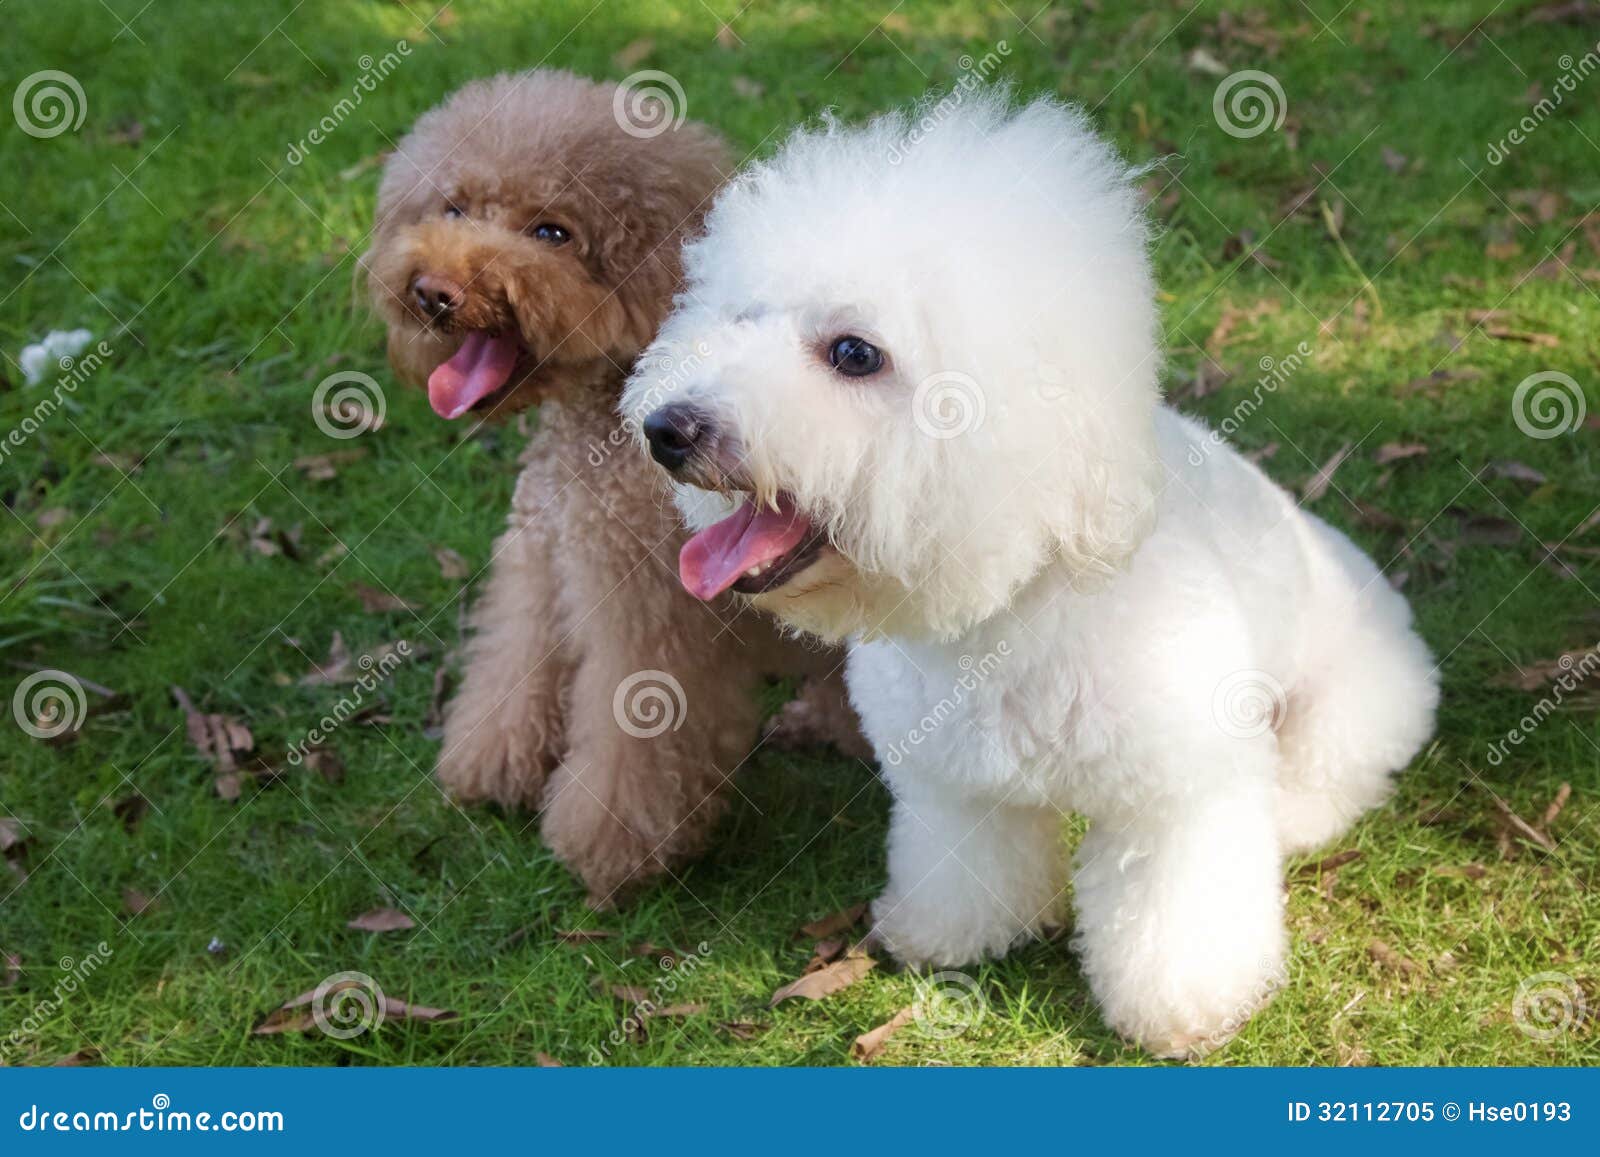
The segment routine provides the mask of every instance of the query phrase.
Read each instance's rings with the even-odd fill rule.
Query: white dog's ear
[[[1056,557],[1087,584],[1120,571],[1151,530],[1164,475],[1156,442],[1157,365],[1140,366],[1122,380],[1085,386],[1080,370],[1065,371],[1078,380],[1069,382],[1055,363],[1043,359],[1036,368],[1031,393],[1037,404],[1030,418],[1051,431],[1055,449],[1036,472],[1042,498],[1053,491],[1056,501],[1045,500],[1037,513],[1054,538]]]

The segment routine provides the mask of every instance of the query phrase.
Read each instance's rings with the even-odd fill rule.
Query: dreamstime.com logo
[[[1577,980],[1569,975],[1557,972],[1542,972],[1525,978],[1519,983],[1512,1005],[1513,1020],[1524,1034],[1532,1039],[1548,1042],[1566,1032],[1579,1030],[1586,1015],[1585,995]]]
[[[1583,391],[1575,379],[1560,371],[1544,371],[1525,378],[1515,389],[1512,400],[1512,418],[1522,434],[1537,440],[1547,440],[1575,432],[1583,425],[1586,415],[1586,399]]]
[[[87,699],[83,686],[69,673],[55,669],[44,669],[31,674],[21,681],[12,698],[13,717],[23,731],[35,739],[50,740],[80,728],[87,714]]]
[[[220,1112],[173,1110],[171,1096],[157,1092],[151,1099],[150,1107],[131,1110],[124,1113],[102,1110],[58,1110],[33,1104],[18,1116],[18,1126],[24,1133],[153,1133],[221,1132],[226,1133],[283,1133],[285,1129],[284,1113],[274,1110],[224,1110]]]
[[[616,687],[613,700],[613,713],[618,726],[627,734],[638,739],[653,739],[669,731],[678,731],[686,719],[688,707],[685,691],[680,682],[668,672],[650,669],[632,673]]]
[[[39,139],[49,139],[70,131],[77,131],[84,123],[87,112],[87,99],[82,86],[71,74],[57,70],[43,70],[29,75],[18,86],[13,95],[13,111],[16,122],[24,133]]]
[[[643,139],[653,138],[681,126],[687,116],[687,97],[682,85],[669,73],[652,69],[635,72],[620,83],[613,96],[613,114],[618,126],[631,136]]]
[[[1240,70],[1222,79],[1215,91],[1213,101],[1213,113],[1218,126],[1231,136],[1242,139],[1249,139],[1282,127],[1287,113],[1287,100],[1280,82],[1269,73],[1257,70]]]
[[[1224,734],[1237,739],[1254,739],[1276,729],[1287,713],[1287,695],[1281,683],[1269,673],[1254,669],[1244,669],[1229,674],[1220,681],[1214,690],[1211,707],[1214,722]]]
[[[319,430],[330,438],[348,440],[381,427],[386,414],[386,399],[379,385],[370,375],[352,370],[337,372],[326,377],[315,388],[312,399],[312,417]]]

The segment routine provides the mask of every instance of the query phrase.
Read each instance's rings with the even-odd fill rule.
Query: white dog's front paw
[[[1229,1042],[1257,1010],[1267,1003],[1282,984],[1281,967],[1263,961],[1260,975],[1244,987],[1207,996],[1174,1001],[1159,993],[1125,991],[1122,986],[1104,994],[1096,990],[1105,1020],[1112,1029],[1157,1057],[1198,1060]]]

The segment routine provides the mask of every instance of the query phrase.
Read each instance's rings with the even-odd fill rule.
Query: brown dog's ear
[[[611,188],[596,191],[608,201],[609,217],[617,227],[603,229],[595,244],[603,280],[616,291],[630,319],[640,327],[645,345],[663,320],[681,280],[681,250],[684,241],[699,232],[717,192],[731,173],[727,151],[720,138],[702,125],[690,122],[649,141],[631,140],[619,148],[619,165]]]

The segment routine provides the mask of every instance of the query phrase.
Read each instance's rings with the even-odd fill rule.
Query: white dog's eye
[[[835,339],[830,347],[828,357],[831,366],[840,373],[852,377],[865,377],[876,373],[883,368],[884,360],[882,352],[864,339],[853,335],[845,335]]]

